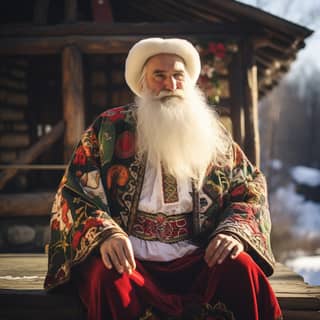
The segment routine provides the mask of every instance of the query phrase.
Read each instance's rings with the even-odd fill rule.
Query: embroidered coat
[[[108,110],[100,115],[84,133],[74,152],[57,192],[52,210],[48,268],[44,286],[49,290],[69,280],[72,267],[84,260],[101,242],[114,233],[123,233],[129,235],[136,217],[137,209],[145,171],[145,159],[138,158],[135,153],[135,133],[136,123],[134,106],[129,105]],[[264,271],[269,276],[273,271],[274,259],[270,244],[270,234],[271,226],[265,180],[261,172],[250,163],[238,145],[231,141],[226,163],[222,165],[213,165],[208,168],[202,189],[204,197],[200,199],[200,221],[202,233],[208,239],[220,232],[230,233],[243,240],[247,247],[247,251]]]

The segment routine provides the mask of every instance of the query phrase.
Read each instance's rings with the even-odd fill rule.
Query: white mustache
[[[164,90],[160,91],[160,92],[157,96],[158,99],[173,97],[177,97],[182,98],[184,97],[184,91],[181,89],[177,89],[174,91]]]

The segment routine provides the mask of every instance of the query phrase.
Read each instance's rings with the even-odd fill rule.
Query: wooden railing
[[[19,170],[24,169],[53,169],[61,169],[60,166],[54,165],[42,165],[44,166],[36,165],[30,165],[34,160],[44,152],[50,148],[63,134],[64,130],[64,122],[61,120],[55,125],[49,133],[43,136],[33,145],[27,150],[20,155],[12,164],[8,165],[1,165],[0,169],[4,169],[0,173],[0,190],[2,190],[9,180],[15,176]]]

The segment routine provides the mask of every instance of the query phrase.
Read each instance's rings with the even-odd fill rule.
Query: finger
[[[120,243],[118,248],[117,249],[116,253],[117,255],[123,270],[123,272],[131,273],[131,267],[129,263],[125,254],[125,248],[126,246],[125,241],[124,243]]]
[[[224,247],[220,246],[219,247],[209,259],[207,263],[209,267],[213,267],[217,262],[220,257],[221,254],[223,250],[223,248]]]
[[[209,259],[209,260],[208,264],[210,268],[211,267],[215,265],[220,257],[226,245],[226,241],[227,240],[223,239],[220,244],[218,248],[217,248],[213,254]]]
[[[232,259],[236,259],[240,253],[244,251],[244,250],[243,246],[239,245],[241,246],[235,246],[232,251],[231,256]]]
[[[205,252],[205,260],[208,264],[208,262],[212,256],[219,246],[221,242],[219,239],[215,238],[213,239],[212,239],[207,248]]]
[[[107,269],[112,269],[112,264],[107,253],[103,253],[102,255],[101,253],[102,260],[104,264]]]
[[[125,254],[130,265],[133,270],[136,269],[136,265],[133,252],[132,247],[130,242],[128,241],[126,246],[124,248]]]
[[[121,263],[115,250],[114,250],[110,252],[109,255],[113,265],[117,271],[119,273],[123,273],[123,268]]]
[[[218,264],[222,264],[225,260],[230,254],[234,248],[234,244],[229,244],[231,245],[226,246],[222,252],[221,253],[220,257],[219,257],[217,262]]]

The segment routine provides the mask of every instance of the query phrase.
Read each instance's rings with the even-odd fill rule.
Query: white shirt
[[[177,186],[178,200],[175,202],[166,202],[163,190],[162,171],[160,162],[156,168],[151,166],[149,162],[147,161],[145,174],[140,199],[138,209],[145,212],[158,214],[160,212],[169,215],[191,212],[193,208],[192,197],[192,192],[191,181],[183,183],[181,180],[177,179]],[[159,261],[170,261],[191,253],[198,247],[187,240],[174,243],[166,243],[158,241],[148,241],[133,236],[129,236],[132,244],[135,257],[140,260]]]

